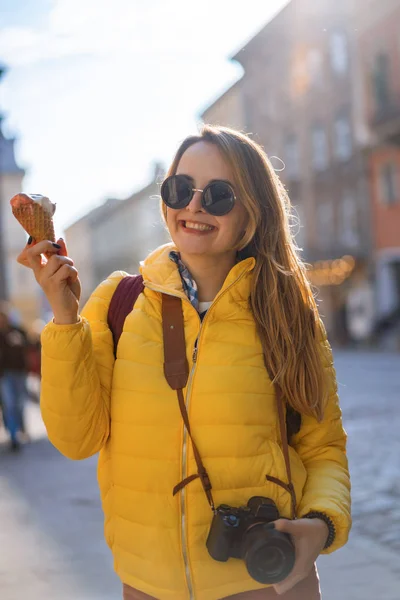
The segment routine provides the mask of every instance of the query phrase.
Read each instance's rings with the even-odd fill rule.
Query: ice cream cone
[[[33,199],[38,196],[31,197],[26,194],[17,194],[11,201],[12,210],[13,214],[28,234],[37,242],[44,240],[56,241],[52,216],[56,206],[48,201],[52,212],[50,213],[49,209]]]

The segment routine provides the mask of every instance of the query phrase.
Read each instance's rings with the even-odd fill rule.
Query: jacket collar
[[[172,294],[186,299],[187,297],[183,289],[181,277],[177,265],[169,257],[170,252],[177,249],[173,243],[169,243],[160,247],[151,253],[141,264],[140,269],[144,282],[145,286],[161,292]],[[254,269],[255,263],[255,259],[251,257],[238,262],[229,272],[220,293],[244,275],[249,273]],[[250,284],[248,290],[250,293]]]

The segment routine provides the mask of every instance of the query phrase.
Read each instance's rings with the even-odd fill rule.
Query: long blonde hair
[[[261,341],[266,367],[273,381],[279,385],[288,404],[296,411],[322,419],[327,395],[327,386],[320,344],[322,329],[314,296],[306,275],[306,269],[299,256],[290,226],[291,204],[287,193],[263,149],[246,135],[227,128],[204,125],[198,135],[188,137],[181,144],[168,171],[167,176],[175,174],[179,163],[185,151],[192,145],[201,141],[215,144],[232,170],[236,194],[248,212],[248,227],[238,250],[256,259],[251,288],[250,303]],[[166,206],[162,207],[166,219]]]

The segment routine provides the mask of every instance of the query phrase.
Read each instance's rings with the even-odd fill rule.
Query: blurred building
[[[151,250],[167,242],[169,238],[161,218],[160,205],[160,183],[164,174],[162,167],[156,163],[152,181],[144,188],[134,193],[125,200],[110,199],[74,223],[65,230],[65,234],[69,254],[73,259],[79,271],[82,283],[82,298],[84,303],[95,287],[111,273],[116,270],[124,270],[130,273],[138,273],[139,264]]]
[[[297,235],[298,244],[303,248],[303,259],[310,264],[310,280],[319,287],[320,308],[331,339],[339,344],[348,342],[354,303],[349,302],[353,289],[362,286],[367,290],[368,301],[363,304],[365,331],[371,332],[374,318],[374,306],[370,302],[373,276],[369,164],[365,151],[370,135],[360,104],[363,100],[356,31],[356,18],[362,2],[347,0],[293,0],[231,59],[242,64],[244,74],[241,80],[203,113],[204,120],[217,124],[228,124],[233,120],[230,111],[225,119],[220,107],[233,91],[241,96],[241,102],[236,98],[235,105],[240,106],[244,129],[255,134],[254,138],[264,146],[275,168],[281,170],[280,175],[289,192],[300,226]]]
[[[369,166],[372,207],[372,221],[376,284],[376,303],[378,322],[382,329],[397,330],[397,340],[400,345],[400,76],[400,0],[365,0],[365,10],[360,12],[357,24],[357,30],[361,67],[364,114],[371,133],[371,138],[366,152]]]
[[[27,327],[41,315],[42,301],[40,290],[30,270],[20,265],[16,261],[18,255],[26,244],[27,236],[22,227],[13,216],[9,202],[11,198],[22,190],[22,184],[25,173],[23,169],[19,167],[16,161],[14,147],[15,140],[4,136],[2,118],[0,114],[0,299],[10,302],[11,317]],[[0,69],[0,77],[4,70]]]
[[[203,120],[207,123],[220,124],[239,130],[245,129],[247,122],[245,115],[244,96],[242,86],[242,80],[239,80],[224,93],[216,99],[214,103],[209,106],[202,115]]]

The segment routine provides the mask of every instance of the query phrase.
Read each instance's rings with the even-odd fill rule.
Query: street
[[[96,457],[80,462],[69,461],[60,455],[46,440],[37,405],[29,405],[28,420],[33,441],[18,454],[10,454],[4,444],[0,446],[0,600],[51,600],[121,600],[121,586],[113,573],[111,555],[103,540],[102,517],[96,478]],[[400,584],[400,355],[346,352],[335,352],[335,362],[345,426],[349,435],[348,448],[353,490],[353,514],[354,524],[349,544],[332,555],[322,557],[318,560],[324,600],[400,600]]]

